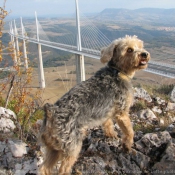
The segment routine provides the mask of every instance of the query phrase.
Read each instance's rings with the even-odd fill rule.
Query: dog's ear
[[[105,47],[101,49],[101,58],[100,59],[102,63],[105,63],[110,61],[113,56],[113,53],[116,46],[116,44],[112,43],[107,47]]]

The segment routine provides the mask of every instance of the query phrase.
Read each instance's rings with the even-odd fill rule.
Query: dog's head
[[[119,39],[113,41],[108,47],[102,48],[101,53],[101,62],[103,63],[107,63],[108,61],[108,65],[116,68],[126,73],[127,74],[129,74],[139,69],[145,69],[147,66],[148,62],[150,59],[150,55],[143,47],[143,41],[142,41],[135,36],[128,36],[128,35],[123,38],[119,38]]]

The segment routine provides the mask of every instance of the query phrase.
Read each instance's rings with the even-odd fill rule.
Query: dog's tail
[[[61,150],[60,141],[57,137],[54,137],[53,130],[54,117],[55,113],[56,106],[48,103],[46,104],[45,104],[43,108],[44,112],[44,117],[42,126],[40,130],[39,141],[40,142],[44,149],[44,160],[39,170],[41,174],[51,174],[52,169],[55,164],[63,159],[63,153],[65,153]]]

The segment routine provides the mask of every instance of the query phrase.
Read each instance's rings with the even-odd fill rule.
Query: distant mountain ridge
[[[149,21],[151,22],[155,21],[161,23],[169,23],[171,24],[175,22],[175,9],[170,9],[152,8],[142,8],[133,10],[120,8],[116,9],[117,8],[107,8],[105,9],[97,15],[95,17],[96,19],[119,20],[133,20],[131,21],[146,20],[148,23]]]

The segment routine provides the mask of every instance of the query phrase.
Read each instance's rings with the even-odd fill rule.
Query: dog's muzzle
[[[143,52],[140,54],[142,58],[147,58],[148,57],[148,53],[147,52]]]
[[[139,66],[143,66],[147,65],[147,64],[149,60],[149,53],[147,52],[141,52],[140,55],[140,59]]]

